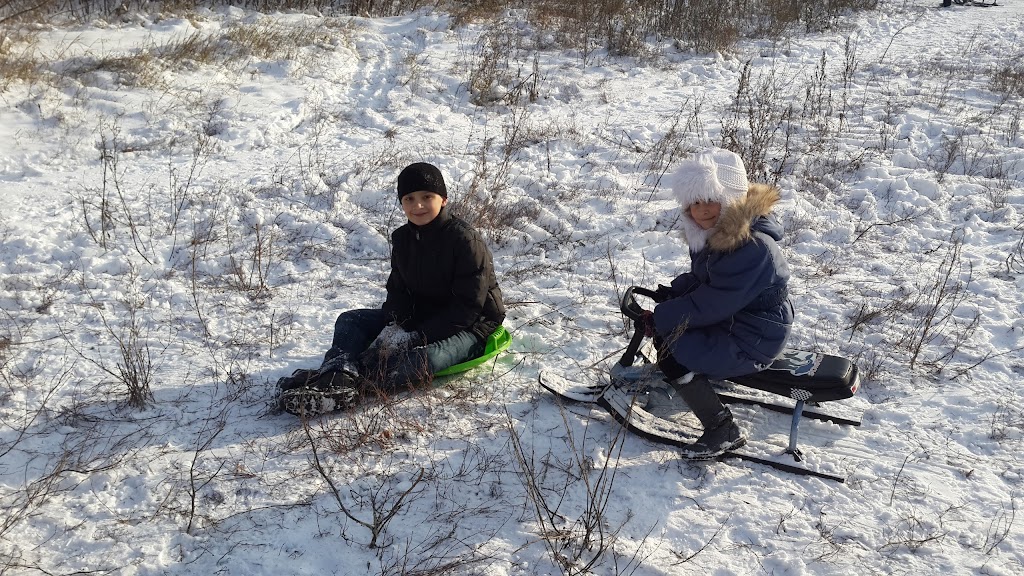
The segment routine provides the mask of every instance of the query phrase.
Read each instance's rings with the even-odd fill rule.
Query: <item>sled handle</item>
[[[657,296],[657,292],[638,286],[630,286],[626,291],[622,298],[620,305],[621,312],[629,318],[634,321],[638,320],[645,310],[635,299],[634,294],[636,294],[653,299]]]
[[[620,306],[621,312],[629,318],[634,321],[634,332],[629,344],[619,361],[620,365],[626,367],[632,366],[644,338],[644,332],[643,327],[638,321],[645,310],[636,301],[634,294],[654,298],[656,293],[650,290],[636,286],[630,286],[626,291],[621,301]]]

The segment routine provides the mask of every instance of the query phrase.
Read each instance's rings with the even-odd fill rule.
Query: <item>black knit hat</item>
[[[419,191],[427,191],[435,193],[443,198],[447,198],[447,191],[444,179],[439,169],[431,164],[422,162],[409,165],[399,174],[397,182],[397,190],[399,199],[407,194]]]

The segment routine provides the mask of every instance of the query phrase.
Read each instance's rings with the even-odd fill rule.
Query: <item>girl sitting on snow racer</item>
[[[724,379],[765,370],[783,350],[790,333],[794,315],[787,288],[790,271],[777,242],[782,236],[782,227],[770,212],[781,196],[777,187],[749,183],[743,161],[736,153],[712,147],[683,162],[672,177],[672,190],[682,206],[682,226],[691,257],[690,271],[677,276],[669,286],[658,285],[655,310],[642,315],[645,333],[655,339],[659,367],[705,428],[701,437],[684,451],[689,458],[710,457],[743,445],[745,440],[731,413],[713,389],[709,379]]]

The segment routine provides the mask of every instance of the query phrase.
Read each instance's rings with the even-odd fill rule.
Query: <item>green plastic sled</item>
[[[458,364],[449,367],[434,373],[434,377],[447,376],[464,372],[476,367],[491,359],[509,347],[512,341],[512,335],[500,324],[488,338],[484,353],[480,356]]]

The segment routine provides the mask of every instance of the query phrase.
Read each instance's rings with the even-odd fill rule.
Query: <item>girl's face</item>
[[[693,220],[704,230],[708,230],[714,227],[720,215],[721,205],[719,202],[702,201],[693,202],[689,207],[689,213]]]
[[[405,195],[401,197],[401,205],[409,221],[418,226],[426,225],[435,219],[443,206],[447,205],[447,199],[433,192],[427,191],[417,191]]]

